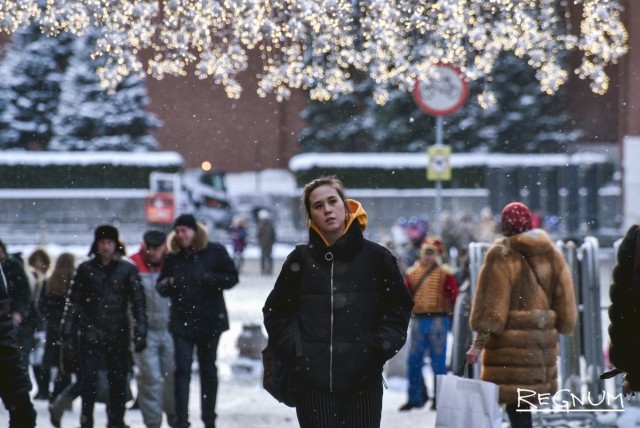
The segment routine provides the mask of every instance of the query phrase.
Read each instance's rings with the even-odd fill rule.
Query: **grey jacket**
[[[153,330],[166,330],[168,326],[170,314],[170,301],[161,296],[156,290],[156,284],[161,272],[162,266],[149,266],[144,259],[144,251],[142,248],[138,253],[134,254],[131,259],[137,267],[139,272],[144,290],[146,304],[148,329]]]

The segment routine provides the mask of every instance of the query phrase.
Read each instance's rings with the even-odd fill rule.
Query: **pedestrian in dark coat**
[[[10,302],[10,313],[14,328],[16,331],[16,336],[23,360],[23,364],[28,370],[29,362],[29,354],[33,345],[33,334],[35,327],[35,323],[32,323],[33,299],[30,284],[23,265],[22,259],[17,255],[9,254],[4,243],[0,240],[0,263],[3,269],[6,281]]]
[[[609,359],[614,369],[603,376],[604,378],[620,373],[625,373],[622,388],[624,395],[640,391],[640,360],[637,355],[640,348],[640,338],[637,331],[640,319],[640,225],[633,225],[627,231],[619,246],[617,256],[617,262],[612,275],[613,281],[610,287],[611,304],[609,308],[610,325],[608,330],[610,338],[609,351]]]
[[[33,330],[30,334],[33,341],[33,348],[31,351],[30,361],[38,388],[38,391],[34,398],[42,400],[48,400],[50,395],[49,386],[51,378],[51,371],[43,363],[43,359],[46,342],[45,321],[38,307],[38,300],[41,296],[48,271],[51,265],[51,261],[47,252],[42,248],[37,248],[28,256],[26,270],[32,286],[32,305],[31,314]]]
[[[573,335],[577,317],[577,310],[571,273],[562,255],[555,247],[548,235],[542,229],[532,229],[531,215],[526,205],[516,202],[505,205],[501,215],[503,238],[496,241],[486,254],[484,262],[480,270],[470,316],[470,326],[477,334],[474,344],[467,352],[467,362],[473,364],[477,362],[478,356],[482,351],[482,362],[481,379],[499,385],[499,401],[505,404],[513,428],[530,428],[532,424],[531,413],[527,412],[528,406],[518,401],[518,388],[525,389],[541,394],[553,394],[558,390],[557,374],[557,363],[559,334]]]
[[[56,369],[56,376],[53,390],[50,396],[50,402],[54,401],[60,393],[71,381],[69,373],[64,373],[60,363],[60,346],[61,342],[60,331],[67,295],[75,270],[75,256],[70,253],[61,253],[56,260],[53,270],[44,283],[38,303],[38,308],[46,323],[46,340],[43,364],[48,370]]]
[[[76,331],[79,332],[81,395],[82,399],[81,428],[93,428],[93,410],[96,399],[98,376],[98,370],[104,366],[108,372],[109,396],[107,407],[108,424],[109,428],[123,428],[127,386],[130,363],[129,349],[131,341],[129,306],[134,320],[134,352],[141,352],[146,346],[146,321],[144,293],[137,268],[130,262],[122,258],[124,252],[119,240],[117,228],[109,225],[101,225],[95,231],[95,238],[89,253],[93,258],[79,265],[71,287],[63,319],[62,332],[63,346],[74,346]]]
[[[10,419],[9,428],[31,428],[36,426],[36,414],[29,393],[31,386],[28,372],[23,364],[20,352],[17,345],[14,327],[11,316],[11,303],[9,297],[7,283],[1,263],[0,265],[0,397],[8,411]]]
[[[276,238],[274,226],[269,211],[262,209],[258,213],[258,217],[257,240],[260,248],[261,262],[260,260],[261,273],[265,275],[272,275],[273,263],[272,250]]]
[[[303,355],[296,360],[298,390],[296,401],[297,416],[301,427],[376,427],[380,425],[382,402],[382,372],[384,363],[398,352],[405,343],[412,302],[394,257],[386,248],[363,238],[363,231],[367,224],[366,212],[357,201],[346,199],[341,181],[334,177],[321,177],[306,185],[302,198],[309,222],[309,243],[296,247],[286,260],[274,287],[266,300],[263,310],[265,327],[277,355],[293,360],[296,354],[294,332],[295,325],[299,326]]]
[[[216,361],[217,348],[221,333],[229,329],[229,322],[223,292],[238,283],[238,275],[234,262],[223,245],[208,241],[208,231],[190,214],[184,214],[175,219],[173,232],[168,237],[169,252],[165,259],[157,285],[157,289],[160,294],[171,299],[169,328],[174,344],[175,365],[174,388],[176,420],[175,428],[185,428],[189,426],[189,388],[194,348],[197,348],[201,387],[202,419],[206,428],[215,427],[216,414],[215,410],[218,384]]]

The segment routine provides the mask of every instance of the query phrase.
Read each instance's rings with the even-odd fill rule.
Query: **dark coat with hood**
[[[238,274],[233,261],[224,246],[218,243],[208,242],[208,232],[199,222],[192,247],[187,249],[180,248],[175,239],[175,234],[171,233],[168,238],[169,252],[166,256],[156,288],[160,295],[171,298],[171,304],[169,328],[172,335],[191,339],[195,337],[218,335],[229,329],[228,315],[223,295],[223,290],[229,289],[238,283]],[[170,286],[168,278],[174,277],[174,284]]]
[[[383,246],[364,239],[363,230],[366,225],[366,214],[357,202],[348,199],[349,211],[345,233],[332,245],[328,245],[315,225],[310,227],[308,244],[298,245],[285,261],[278,279],[263,308],[264,320],[270,343],[275,346],[275,352],[286,358],[295,356],[295,342],[292,331],[292,318],[296,318],[300,328],[303,355],[297,362],[299,381],[316,388],[333,392],[360,387],[380,377],[384,363],[398,352],[405,343],[410,314],[413,303],[393,255]]]
[[[5,396],[9,394],[21,394],[28,393],[31,389],[31,384],[28,373],[25,366],[23,366],[20,352],[17,345],[15,331],[11,316],[11,302],[9,297],[6,279],[0,265],[0,395]]]
[[[62,324],[62,339],[65,345],[72,346],[76,330],[83,339],[83,343],[92,343],[98,345],[128,346],[131,340],[131,332],[129,310],[130,305],[134,323],[134,340],[138,343],[146,341],[147,328],[144,293],[138,271],[134,264],[117,254],[107,266],[103,266],[98,255],[80,264],[71,284]]]
[[[572,279],[567,265],[562,255],[555,247],[546,233],[539,228],[497,240],[488,251],[480,271],[470,317],[470,327],[481,335],[488,335],[482,356],[481,380],[499,384],[499,398],[501,403],[517,404],[517,388],[529,389],[536,392],[554,394],[557,390],[557,371],[556,360],[559,352],[558,333],[568,335],[573,333],[577,318],[577,310]]]
[[[618,249],[617,258],[617,263],[613,270],[613,281],[610,287],[611,306],[609,308],[610,323],[609,328],[610,343],[609,350],[609,358],[612,365],[617,369],[626,373],[626,378],[633,390],[640,391],[640,359],[637,354],[640,347],[640,335],[637,329],[640,324],[640,225],[633,225],[627,232]]]

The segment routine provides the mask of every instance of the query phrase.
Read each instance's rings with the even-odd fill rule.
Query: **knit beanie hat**
[[[526,205],[519,202],[513,202],[506,205],[501,212],[501,226],[503,234],[508,237],[528,231],[532,229],[532,220],[530,210]]]
[[[191,214],[183,214],[178,217],[175,220],[173,225],[174,229],[178,226],[183,226],[188,227],[196,231],[197,231],[197,223],[195,217]]]
[[[444,252],[444,247],[442,242],[440,238],[435,236],[427,236],[422,242],[420,249],[420,253],[422,254],[427,251],[430,250],[438,255],[442,256]]]

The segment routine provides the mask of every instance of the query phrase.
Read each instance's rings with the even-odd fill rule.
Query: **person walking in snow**
[[[413,316],[411,330],[410,348],[407,363],[407,374],[409,382],[408,391],[408,400],[399,410],[404,411],[423,407],[429,398],[422,371],[425,353],[429,352],[434,378],[434,392],[431,409],[436,409],[436,398],[437,392],[435,388],[437,375],[446,374],[447,370],[446,364],[447,336],[451,326],[450,318],[454,308],[459,288],[452,271],[446,266],[442,265],[441,257],[445,254],[443,244],[439,237],[427,236],[420,245],[418,260],[406,271],[405,282],[414,299]]]
[[[636,330],[640,316],[640,295],[638,291],[640,287],[640,225],[634,224],[627,231],[618,248],[617,255],[617,262],[613,270],[610,291],[611,304],[608,310],[610,322],[608,330],[610,341],[608,349],[609,359],[614,368],[600,376],[602,380],[623,373],[622,391],[624,395],[640,392],[640,361],[637,357],[640,340]]]
[[[480,270],[470,316],[470,326],[477,334],[473,344],[467,352],[467,363],[475,364],[482,351],[481,379],[499,385],[499,402],[506,404],[506,410],[513,428],[530,428],[532,424],[531,413],[526,411],[529,406],[525,403],[518,403],[518,388],[553,395],[558,389],[557,374],[558,334],[573,335],[577,317],[577,310],[571,273],[561,253],[557,250],[545,231],[532,228],[531,215],[527,206],[517,201],[504,206],[501,215],[501,226],[504,237],[496,241],[488,250]]]
[[[0,383],[0,397],[9,413],[9,428],[31,428],[36,426],[36,413],[30,398],[31,383],[27,369],[23,362],[16,340],[14,325],[12,319],[12,312],[7,281],[3,269],[4,264],[0,263]]]
[[[241,272],[244,261],[244,252],[246,248],[248,239],[248,235],[245,218],[242,214],[238,214],[232,219],[232,223],[229,232],[232,245],[234,263],[239,274]]]
[[[342,184],[335,176],[317,178],[305,186],[302,197],[309,224],[309,242],[296,247],[288,256],[263,308],[264,324],[276,355],[295,362],[297,378],[296,414],[301,427],[380,427],[383,387],[382,371],[384,363],[398,352],[405,343],[412,302],[394,256],[384,247],[364,238],[363,231],[367,225],[367,215],[359,202],[346,198]],[[294,330],[299,332],[302,356],[296,358],[296,340]]]
[[[162,297],[156,290],[156,284],[159,277],[166,251],[166,233],[156,230],[147,230],[143,236],[143,240],[140,250],[131,257],[139,272],[145,294],[147,321],[148,326],[147,335],[147,346],[142,352],[134,354],[134,361],[139,370],[136,376],[138,391],[137,398],[146,428],[160,428],[163,417],[163,411],[167,416],[167,420],[172,427],[175,417],[175,409],[173,396],[174,388],[174,354],[173,341],[168,329],[170,308],[170,301]]]
[[[80,386],[82,402],[81,428],[92,428],[94,406],[96,399],[99,369],[106,367],[108,375],[109,389],[107,412],[109,428],[125,428],[124,416],[130,364],[129,349],[131,342],[130,307],[134,322],[134,351],[141,352],[146,346],[146,332],[147,328],[144,293],[137,268],[130,262],[124,259],[124,250],[120,242],[117,229],[109,225],[101,225],[94,231],[94,240],[89,252],[91,259],[80,264],[71,285],[64,313],[61,331],[64,352],[76,345],[79,332]]]
[[[216,414],[215,410],[218,384],[216,357],[219,340],[222,333],[230,328],[223,291],[231,288],[238,283],[238,275],[235,265],[223,244],[209,242],[207,229],[190,214],[184,214],[175,219],[172,233],[168,237],[168,250],[156,288],[161,295],[171,299],[169,330],[173,338],[175,361],[175,383],[174,392],[176,419],[174,427],[179,428],[189,428],[189,389],[194,349],[196,347],[200,372],[202,419],[206,428],[215,428]]]
[[[43,363],[47,370],[55,372],[54,386],[49,398],[51,403],[54,403],[63,390],[71,383],[71,377],[69,373],[64,373],[60,360],[60,329],[69,287],[75,271],[75,258],[73,254],[66,252],[60,254],[57,258],[52,271],[43,284],[42,291],[38,303],[38,308],[45,321],[46,329],[46,339]],[[53,426],[60,426],[60,420],[62,413],[53,411],[51,415]]]
[[[272,275],[273,263],[272,250],[276,238],[274,226],[269,211],[265,209],[261,209],[258,213],[258,217],[257,240],[260,247],[260,260],[261,274],[266,275]]]

